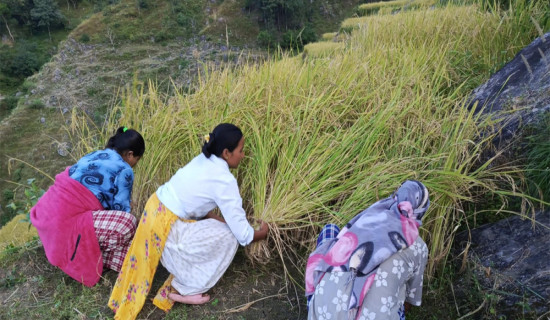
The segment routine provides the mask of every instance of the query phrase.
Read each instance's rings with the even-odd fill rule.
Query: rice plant
[[[365,14],[384,7],[402,7],[413,2],[413,0],[394,0],[392,1],[384,1],[376,2],[361,4],[358,8],[359,12],[361,13],[365,13]]]
[[[344,44],[340,42],[317,42],[315,43],[310,43],[304,46],[304,56],[311,57],[317,57],[315,58],[323,57],[332,56],[335,52],[344,49]]]
[[[328,33],[324,33],[321,38],[325,41],[333,41],[338,35],[338,33],[336,32],[332,32]]]
[[[402,12],[397,14],[356,19],[353,24],[357,26],[339,49],[322,56],[286,56],[257,65],[247,65],[235,70],[210,71],[206,66],[192,95],[177,91],[170,95],[159,93],[154,84],[135,84],[122,92],[123,102],[114,106],[101,130],[94,128],[84,116],[76,116],[69,131],[84,151],[94,149],[121,124],[137,129],[146,138],[146,154],[135,169],[134,200],[138,207],[137,216],[151,193],[194,156],[200,152],[201,138],[220,122],[231,122],[243,128],[247,156],[235,174],[239,181],[245,209],[251,218],[262,219],[271,224],[270,240],[249,247],[250,256],[259,261],[269,260],[275,253],[283,260],[294,255],[296,264],[304,263],[304,250],[310,249],[320,226],[330,222],[342,224],[378,199],[388,196],[405,179],[420,179],[431,191],[432,206],[425,217],[422,234],[431,247],[430,274],[444,264],[454,234],[465,215],[462,204],[478,200],[485,193],[500,195],[504,204],[507,196],[520,194],[512,176],[519,171],[512,166],[480,158],[499,122],[467,110],[462,103],[470,90],[488,78],[492,68],[510,58],[538,34],[530,17],[536,20],[546,13],[544,4],[531,2],[523,7],[524,13],[497,10],[488,12],[475,5],[459,7],[451,5],[434,9]]]

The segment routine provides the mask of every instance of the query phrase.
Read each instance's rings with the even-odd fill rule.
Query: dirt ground
[[[0,319],[111,319],[113,314],[106,304],[117,275],[113,270],[105,272],[101,281],[92,288],[88,288],[73,280],[57,268],[50,265],[45,256],[43,248],[37,241],[26,248],[6,250],[0,260]],[[195,306],[176,304],[170,312],[166,313],[155,307],[148,298],[137,319],[305,319],[307,315],[303,290],[286,281],[279,262],[272,262],[267,265],[252,265],[240,247],[233,262],[218,284],[209,291],[212,300],[205,305]],[[159,265],[149,298],[153,297],[157,290],[168,276],[168,272]],[[296,271],[297,280],[302,276]]]

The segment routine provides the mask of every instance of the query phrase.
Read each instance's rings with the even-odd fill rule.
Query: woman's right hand
[[[267,223],[261,220],[258,221],[261,223],[260,228],[259,230],[255,230],[254,233],[253,241],[251,242],[255,242],[257,241],[266,239],[268,234],[269,228],[269,227]]]

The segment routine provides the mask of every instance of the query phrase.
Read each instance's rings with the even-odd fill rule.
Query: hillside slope
[[[124,0],[104,7],[77,26],[58,46],[57,53],[34,75],[27,79],[17,95],[19,99],[18,107],[11,115],[0,122],[0,190],[4,195],[0,200],[0,219],[12,199],[12,190],[17,187],[20,195],[21,188],[5,180],[24,184],[25,179],[35,177],[40,185],[46,187],[49,180],[28,166],[7,161],[10,156],[21,159],[51,175],[72,162],[69,137],[63,126],[68,123],[73,109],[85,111],[95,123],[101,123],[107,109],[117,102],[119,90],[134,82],[146,82],[151,80],[167,90],[173,85],[185,91],[192,90],[194,80],[206,67],[211,68],[264,60],[268,52],[256,44],[256,37],[261,29],[258,12],[245,8],[245,0],[210,1],[156,2],[148,1],[145,8],[136,5],[135,1]],[[331,26],[336,26],[339,20],[349,13],[359,1],[314,1],[310,4],[321,13],[315,16],[324,17],[318,25],[320,32]]]

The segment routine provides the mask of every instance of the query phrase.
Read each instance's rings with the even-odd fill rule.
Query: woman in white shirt
[[[240,129],[232,124],[220,124],[207,137],[201,153],[182,168],[166,183],[157,189],[157,196],[161,202],[182,220],[176,221],[168,237],[162,257],[161,262],[174,277],[172,287],[180,293],[170,293],[168,297],[173,300],[184,303],[197,304],[206,303],[210,297],[202,294],[212,287],[221,277],[234,257],[238,244],[245,246],[256,240],[264,239],[267,235],[267,224],[263,223],[261,229],[255,232],[246,219],[246,214],[242,207],[242,201],[236,179],[228,169],[237,168],[244,155],[244,138]],[[224,218],[212,213],[217,206],[220,210]],[[193,223],[185,222],[185,220],[198,220],[204,219]]]
[[[205,294],[221,277],[234,257],[238,244],[243,246],[267,238],[268,226],[263,221],[259,230],[254,230],[246,219],[236,179],[229,170],[237,167],[244,156],[244,138],[240,129],[233,124],[221,123],[206,137],[202,152],[174,174],[170,180],[158,188],[148,201],[133,242],[108,304],[116,314],[115,318],[135,318],[141,307],[149,290],[152,279],[151,270],[153,274],[159,259],[171,275],[154,299],[154,304],[166,311],[170,309],[174,301],[190,304],[204,304],[211,298]],[[213,213],[214,208],[219,208],[223,218]]]

